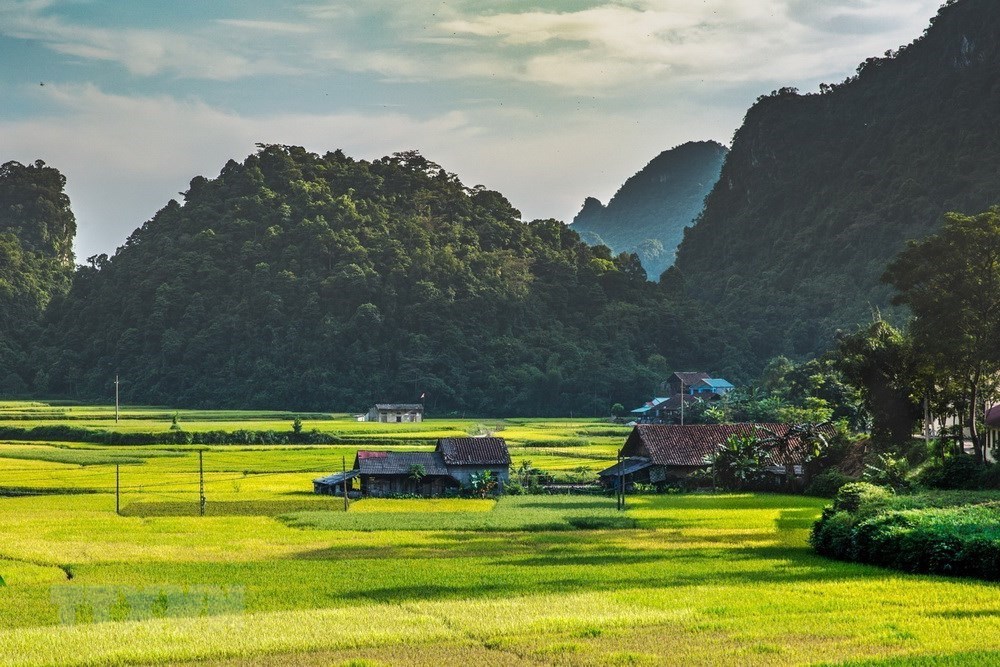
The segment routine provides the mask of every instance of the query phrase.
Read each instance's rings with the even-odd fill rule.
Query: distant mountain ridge
[[[868,320],[875,308],[896,319],[904,315],[888,306],[892,291],[879,280],[888,262],[911,240],[936,232],[946,211],[979,212],[1000,201],[1000,4],[992,0],[959,0],[943,6],[923,37],[906,47],[863,62],[855,76],[836,86],[821,86],[821,94],[800,95],[793,89],[783,89],[762,98],[748,112],[698,224],[688,229],[678,252],[677,265],[688,293],[719,308],[743,328],[756,355],[763,358],[780,353],[804,356],[827,349],[837,329]]]
[[[589,245],[607,245],[615,253],[636,252],[652,281],[658,279],[661,273],[673,264],[676,250],[683,237],[684,229],[692,223],[702,210],[705,198],[717,181],[728,150],[716,141],[686,143],[661,153],[636,174],[628,179],[605,207],[598,199],[588,197],[573,221],[572,226]]]

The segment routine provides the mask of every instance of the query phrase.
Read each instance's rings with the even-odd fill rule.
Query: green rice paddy
[[[345,511],[341,499],[311,495],[311,479],[339,469],[360,445],[212,447],[203,452],[208,516],[198,516],[198,453],[188,447],[110,447],[66,443],[0,443],[0,488],[50,493],[0,497],[0,651],[0,665],[196,664],[201,665],[794,665],[798,664],[933,665],[1000,663],[1000,590],[996,584],[910,575],[819,558],[805,542],[824,501],[804,497],[736,495],[641,496],[629,498],[627,512],[616,512],[613,499],[597,496],[526,496],[492,500],[360,500]],[[599,469],[612,459],[627,430],[591,420],[507,420],[502,430],[515,458],[549,470]],[[63,411],[74,424],[110,429],[106,408],[0,403],[0,423],[62,423],[52,410]],[[287,431],[291,415],[181,412],[183,428],[256,428],[265,422]],[[437,433],[466,433],[482,422],[475,420],[432,421],[410,427],[393,447]],[[332,416],[307,422],[325,431],[395,437],[402,434]],[[168,430],[173,410],[141,409],[125,425]],[[123,516],[115,515],[115,463],[121,474]]]

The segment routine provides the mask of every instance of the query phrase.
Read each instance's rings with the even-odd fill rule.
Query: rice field
[[[1000,663],[1000,588],[992,583],[910,575],[819,558],[805,542],[824,500],[770,495],[674,495],[630,497],[624,514],[603,496],[525,496],[491,500],[358,500],[344,512],[343,500],[311,495],[311,478],[338,469],[356,446],[211,447],[203,453],[208,516],[198,516],[198,454],[190,448],[85,446],[78,443],[0,443],[0,488],[48,493],[0,497],[0,665],[463,665],[473,663],[509,665],[991,665]],[[562,453],[613,450],[624,438],[606,434],[615,427],[588,420],[508,420],[501,435],[520,433],[514,457],[543,452],[572,471],[582,459]],[[121,474],[123,515],[114,513],[115,463]],[[476,427],[472,422],[431,423],[424,432]],[[30,412],[34,406],[7,403],[0,410]],[[213,423],[209,416],[191,412],[190,423]]]

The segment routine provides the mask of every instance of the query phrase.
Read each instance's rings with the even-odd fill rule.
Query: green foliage
[[[731,435],[725,444],[714,457],[712,463],[713,470],[719,485],[726,489],[741,490],[755,488],[763,482],[766,476],[768,453],[760,439],[752,436]]]
[[[842,486],[836,495],[833,505],[834,511],[844,511],[854,513],[862,512],[879,506],[892,497],[893,493],[891,489],[873,484],[869,482],[853,482]]]
[[[911,338],[881,319],[876,319],[868,328],[839,337],[835,362],[847,380],[860,389],[865,408],[872,420],[872,441],[882,450],[900,446],[909,440],[920,413],[917,396],[921,393],[917,367],[919,363]]]
[[[34,380],[36,370],[30,358],[31,346],[37,341],[41,317],[47,305],[69,289],[73,262],[72,244],[75,231],[75,220],[69,206],[69,200],[64,191],[65,179],[59,171],[38,161],[30,165],[8,162],[0,166],[0,393],[26,393]]]
[[[914,343],[931,382],[945,382],[949,379],[962,388],[961,401],[978,460],[985,462],[985,451],[976,427],[981,405],[989,392],[998,388],[989,380],[1000,375],[1000,272],[1000,207],[994,207],[974,217],[951,212],[945,216],[944,228],[938,233],[918,242],[913,242],[894,260],[883,277],[897,289],[896,302],[909,306],[915,316],[911,326]]]
[[[814,477],[806,489],[804,494],[812,496],[828,498],[832,498],[836,496],[841,487],[854,481],[838,469],[829,469],[821,472]]]
[[[999,468],[998,464],[983,464],[974,457],[962,454],[945,457],[942,461],[923,470],[919,478],[920,483],[929,487],[939,489],[967,489],[1000,488],[996,483],[997,475],[994,469]]]
[[[36,356],[38,392],[91,397],[105,396],[113,369],[127,368],[130,400],[154,404],[361,410],[378,401],[411,399],[426,391],[428,411],[499,415],[604,414],[609,404],[640,402],[659,380],[652,359],[694,367],[731,359],[729,370],[740,370],[747,356],[740,335],[699,307],[650,283],[637,259],[584,245],[577,234],[556,220],[520,221],[520,215],[500,193],[468,187],[415,152],[369,162],[352,160],[339,152],[316,155],[297,147],[268,145],[241,163],[230,161],[216,179],[194,178],[181,204],[173,200],[133,234],[112,258],[100,258],[77,272],[70,296],[49,308],[50,327]]]
[[[690,226],[703,208],[705,197],[717,181],[728,149],[715,142],[690,142],[661,153],[639,172],[627,180],[605,207],[595,198],[587,198],[572,224],[572,229],[580,234],[582,239],[592,245],[606,245],[615,253],[636,253],[648,275],[656,279],[673,264],[677,248],[683,237],[685,228]]]
[[[879,486],[891,488],[898,492],[906,491],[912,486],[910,480],[910,465],[906,458],[886,453],[881,453],[876,456],[876,461],[865,466],[863,477],[865,481]]]

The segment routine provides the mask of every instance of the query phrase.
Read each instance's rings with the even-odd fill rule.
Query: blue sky
[[[78,223],[77,257],[112,251],[197,175],[215,176],[229,158],[242,159],[260,142],[303,145],[318,152],[340,148],[354,157],[370,159],[414,148],[471,184],[501,190],[528,219],[548,216],[569,221],[588,195],[606,201],[619,185],[661,151],[689,140],[715,139],[727,144],[756,96],[785,85],[813,91],[820,82],[841,82],[865,58],[912,41],[925,29],[940,0],[560,0],[556,1],[310,0],[174,0],[0,0],[0,161],[41,159],[65,172]]]

